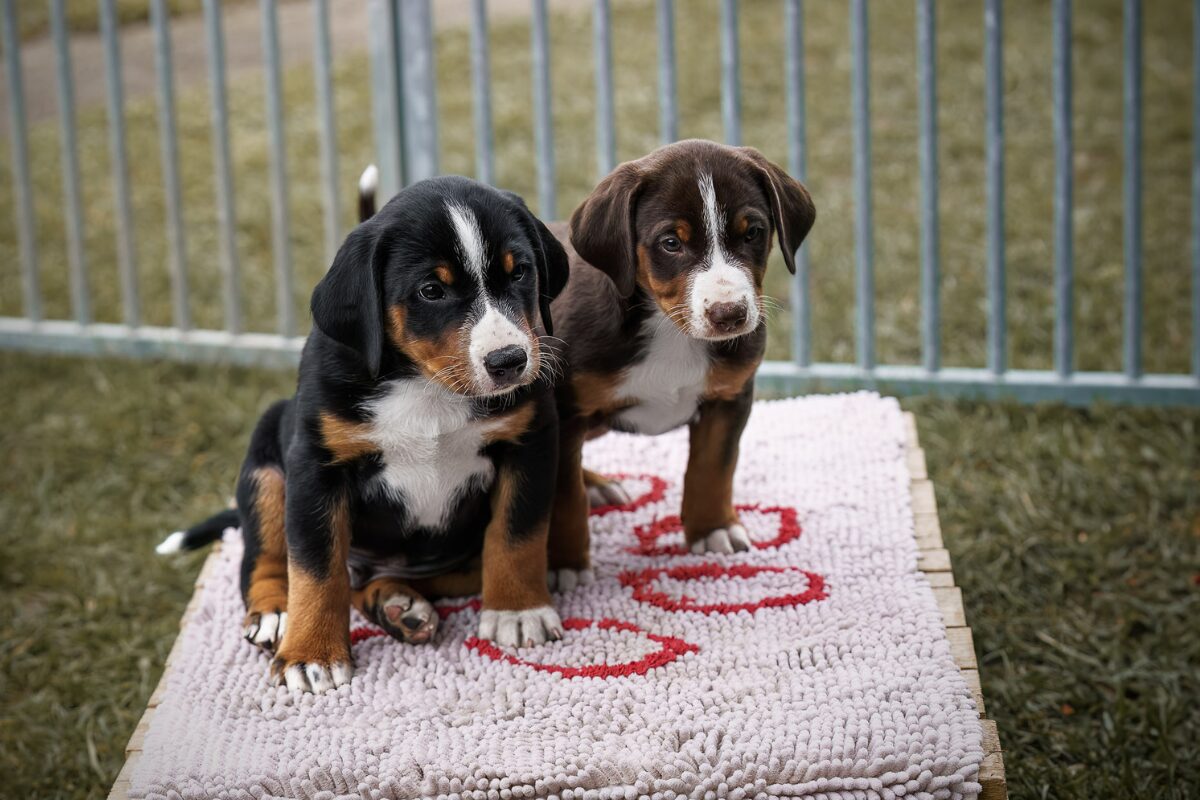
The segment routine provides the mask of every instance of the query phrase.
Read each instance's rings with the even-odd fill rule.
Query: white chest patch
[[[494,476],[493,463],[481,454],[485,436],[491,427],[501,423],[470,419],[470,400],[422,378],[393,382],[387,394],[369,404],[368,409],[372,415],[369,438],[381,451],[383,469],[372,482],[369,488],[386,492],[405,505],[413,522],[432,529],[443,527],[455,501],[469,488],[490,486]]]
[[[706,343],[687,335],[657,310],[643,325],[643,330],[650,338],[645,358],[628,369],[616,392],[618,400],[637,403],[616,415],[618,428],[647,434],[659,434],[685,423],[693,416],[706,383],[710,364]]]

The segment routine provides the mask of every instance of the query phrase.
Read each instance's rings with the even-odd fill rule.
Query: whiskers
[[[546,334],[539,337],[538,348],[537,368],[534,379],[545,376],[553,383],[557,384],[565,378],[566,361],[562,354],[565,343],[564,339]]]
[[[663,325],[670,324],[678,326],[681,330],[689,335],[695,335],[691,319],[691,310],[688,304],[681,302],[673,305],[663,312],[654,329],[655,337],[659,333]]]
[[[457,393],[463,393],[471,384],[473,379],[463,359],[455,355],[437,356],[430,361],[450,361],[448,365],[438,370],[429,376],[429,380],[424,387],[422,392],[428,392],[431,387],[437,385]]]
[[[758,296],[757,300],[758,310],[765,320],[769,323],[775,314],[786,314],[788,310],[780,301],[769,295],[763,294]]]

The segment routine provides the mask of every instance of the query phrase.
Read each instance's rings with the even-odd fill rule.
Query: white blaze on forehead
[[[446,207],[455,231],[460,258],[468,272],[482,284],[486,272],[487,256],[482,234],[476,216],[472,210],[457,203],[447,203]]]
[[[718,206],[712,176],[708,173],[702,173],[699,180],[699,186],[702,200],[704,220],[709,243],[709,256],[710,264],[715,264],[718,256],[722,255],[721,246],[725,228],[724,210]]]
[[[747,309],[746,331],[754,330],[758,324],[759,314],[756,295],[749,270],[725,251],[724,242],[727,220],[725,211],[718,203],[711,173],[702,173],[698,182],[702,200],[704,221],[708,243],[707,263],[694,273],[689,286],[690,297],[691,323],[693,331],[703,332],[709,328],[705,313],[712,305],[719,303],[744,303]]]

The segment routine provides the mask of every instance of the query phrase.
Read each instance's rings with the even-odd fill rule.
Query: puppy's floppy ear
[[[621,297],[628,297],[634,291],[637,267],[636,240],[634,216],[642,182],[641,170],[638,162],[628,162],[621,165],[601,181],[572,215],[570,222],[570,241],[577,253],[588,263],[607,274],[616,286]]]
[[[533,215],[519,195],[504,190],[502,194],[516,206],[527,233],[530,237],[534,247],[539,288],[539,310],[546,333],[552,336],[553,330],[550,307],[551,301],[560,294],[566,285],[569,277],[569,260],[565,250],[555,236],[540,219]]]
[[[325,335],[358,354],[364,362],[371,377],[378,377],[383,352],[384,334],[384,321],[382,277],[378,226],[368,222],[361,225],[350,234],[339,250],[330,269],[314,290],[310,306],[315,326]]]
[[[768,160],[756,148],[744,147],[739,150],[759,170],[764,189],[770,202],[773,219],[786,265],[790,273],[795,274],[794,255],[815,222],[816,212],[812,199],[806,188],[781,168]]]

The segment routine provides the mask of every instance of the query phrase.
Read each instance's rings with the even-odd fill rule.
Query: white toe
[[[334,663],[331,668],[331,674],[334,685],[338,687],[348,684],[353,676],[354,671],[352,665],[345,663]]]
[[[730,554],[737,550],[744,550],[749,548],[749,539],[744,529],[739,524],[728,529],[722,527],[712,531],[704,538],[692,544],[690,548],[691,552],[697,554],[709,553]],[[744,542],[744,546],[739,546],[739,535]],[[734,528],[740,529],[740,534],[735,532]]]
[[[334,688],[334,684],[328,669],[322,665],[316,664],[308,664],[305,670],[305,673],[312,691],[319,694]]]
[[[734,551],[748,551],[751,547],[751,541],[748,533],[743,525],[736,523],[728,528],[729,541]]]
[[[547,577],[547,584],[550,589],[564,592],[573,590],[577,587],[591,585],[595,579],[594,572],[591,568],[580,570],[563,568],[549,571]]]
[[[480,638],[490,639],[503,646],[516,647],[530,646],[561,638],[563,634],[562,623],[555,609],[549,605],[536,608],[518,611],[484,611],[481,617]],[[487,625],[485,616],[495,622]]]
[[[491,610],[483,610],[480,615],[479,632],[479,637],[486,640],[495,640],[496,638],[498,619],[498,612]]]
[[[175,531],[167,536],[155,549],[156,553],[160,555],[168,555],[177,553],[181,551],[186,534],[182,531]]]
[[[309,686],[308,681],[301,666],[297,665],[292,665],[287,668],[284,675],[286,684],[289,690],[296,691],[309,691]]]

